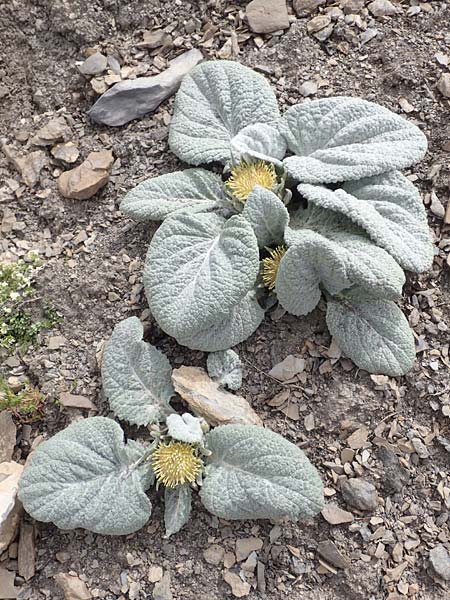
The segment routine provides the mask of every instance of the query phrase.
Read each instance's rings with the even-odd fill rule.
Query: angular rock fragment
[[[16,437],[17,429],[15,425],[10,412],[6,411],[2,411],[0,414],[0,463],[11,461],[16,441]]]
[[[15,578],[15,574],[13,571],[9,571],[1,567],[0,568],[0,600],[13,600],[17,598],[19,593],[20,589],[15,587],[14,582]]]
[[[368,5],[369,10],[373,16],[378,17],[388,16],[392,16],[398,13],[399,9],[393,4],[388,0],[375,0]]]
[[[384,475],[382,479],[382,483],[387,493],[395,493],[400,492],[411,476],[408,471],[401,465],[399,460],[395,453],[388,449],[382,446],[378,451],[378,455],[384,466]]]
[[[96,75],[101,73],[106,70],[107,66],[107,57],[100,52],[96,52],[87,58],[78,68],[81,73],[85,75]]]
[[[294,0],[293,5],[294,10],[298,17],[307,17],[311,15],[322,5],[326,4],[326,0]]]
[[[253,0],[246,6],[246,15],[250,29],[256,33],[268,33],[289,28],[289,21],[286,4],[286,0]]]
[[[349,512],[342,509],[337,505],[333,503],[328,503],[324,508],[321,513],[324,519],[329,523],[333,525],[337,525],[341,524],[350,523],[354,520],[353,514]]]
[[[25,184],[30,187],[34,187],[38,182],[42,168],[47,165],[48,161],[46,154],[41,150],[35,151],[23,156],[16,156],[13,151],[11,146],[3,145],[3,151],[7,157],[14,165],[17,170],[20,174]]]
[[[230,571],[226,571],[223,575],[224,581],[230,586],[233,596],[239,598],[244,597],[248,595],[251,589],[250,583],[244,581],[240,578],[238,574]]]
[[[35,537],[34,526],[29,523],[24,521],[21,526],[18,550],[18,565],[19,575],[28,581],[34,577],[35,573],[35,562],[36,558],[35,545],[34,541]]]
[[[30,140],[34,145],[43,146],[48,146],[60,141],[67,139],[72,133],[63,116],[61,116],[50,120],[45,126],[44,126],[37,131],[35,136]]]
[[[369,482],[362,479],[353,478],[343,482],[342,487],[342,493],[347,504],[357,509],[365,511],[371,511],[376,509],[378,505],[378,495],[375,487]]]
[[[143,41],[136,44],[136,47],[142,49],[155,49],[164,45],[168,43],[172,40],[171,36],[162,30],[160,28],[159,30],[149,31],[143,31]]]
[[[18,482],[23,470],[23,466],[14,462],[4,462],[0,464],[0,555],[9,545],[14,538],[16,534],[19,523],[22,510],[21,504],[17,498]]]
[[[184,75],[203,59],[202,53],[198,49],[193,49],[170,61],[168,69],[156,76],[137,78],[136,80],[122,81],[116,84],[100,97],[91,108],[88,113],[92,120],[98,123],[113,126],[119,126],[155,110],[164,100],[172,95],[178,88]]]
[[[160,581],[155,584],[153,591],[153,600],[173,600],[173,595],[170,587],[171,583],[170,572],[166,571]]]
[[[96,408],[90,399],[84,396],[80,395],[75,395],[69,392],[62,392],[59,397],[61,405],[71,408],[77,408],[91,410]]]
[[[82,200],[90,198],[102,187],[108,182],[110,170],[114,159],[111,151],[91,152],[83,163],[73,169],[66,171],[59,176],[58,185],[60,192],[64,197]]]
[[[447,581],[450,581],[450,554],[443,544],[439,544],[431,549],[429,556],[431,564],[433,568],[437,575]]]
[[[201,416],[212,426],[228,424],[250,424],[262,426],[262,421],[244,398],[227,392],[220,388],[219,384],[211,379],[203,368],[184,366],[173,371],[172,378],[175,389],[187,403],[195,414]]]
[[[70,164],[76,162],[79,156],[79,151],[77,146],[73,142],[69,141],[70,142],[56,144],[51,150],[51,154],[57,159]]]
[[[318,32],[323,29],[327,27],[331,24],[331,19],[329,15],[319,15],[311,19],[307,24],[307,29],[308,33],[313,34]]]
[[[332,540],[325,540],[325,541],[319,542],[317,546],[317,551],[320,556],[328,563],[337,568],[342,569],[348,568],[350,565],[350,561],[340,552]]]
[[[55,581],[62,589],[66,600],[90,600],[92,596],[84,582],[77,576],[64,573],[59,573],[54,576]]]
[[[365,0],[341,0],[340,5],[345,14],[356,14],[360,12],[364,8],[365,4]]]
[[[236,559],[239,563],[244,560],[253,552],[259,551],[263,546],[263,540],[259,538],[253,537],[246,538],[241,538],[237,539],[235,547],[236,551]]]
[[[440,92],[444,97],[449,98],[450,98],[450,73],[445,73],[443,74],[442,74],[438,82],[437,87]]]

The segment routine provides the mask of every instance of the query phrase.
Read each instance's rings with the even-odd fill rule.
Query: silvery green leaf
[[[396,298],[400,296],[405,279],[403,271],[392,257],[385,251],[377,246],[361,233],[355,232],[350,222],[350,231],[346,231],[346,220],[330,211],[315,207],[311,207],[304,213],[309,215],[300,229],[286,229],[286,239],[291,246],[282,259],[278,271],[276,282],[276,291],[279,302],[287,311],[297,316],[306,314],[315,308],[321,296],[321,286],[331,294],[336,294],[347,288],[357,285],[371,292],[372,295],[387,298]]]
[[[265,311],[259,304],[253,291],[251,291],[234,307],[229,315],[220,319],[220,320],[206,328],[200,329],[184,337],[178,337],[177,342],[192,349],[213,352],[229,349],[245,340],[253,334],[259,326],[264,317]]]
[[[213,352],[208,355],[207,362],[207,368],[209,376],[214,380],[227,387],[233,390],[236,390],[240,388],[242,384],[242,363],[237,353],[232,350],[227,350],[225,351]]]
[[[38,521],[52,522],[61,529],[83,528],[97,533],[122,535],[132,533],[143,527],[151,515],[151,504],[145,492],[152,479],[148,474],[149,465],[134,466],[138,448],[135,443],[130,449],[124,442],[122,428],[113,420],[102,417],[93,417],[75,423],[37,447],[19,483],[19,496],[27,512]]]
[[[216,161],[227,163],[231,161],[231,141],[243,128],[256,123],[274,123],[280,116],[275,94],[266,79],[252,70],[238,63],[229,61],[210,61],[199,65],[193,69],[184,78],[175,99],[174,110],[169,133],[169,144],[172,151],[182,160],[194,165]]]
[[[238,163],[243,159],[254,158],[280,165],[286,153],[287,146],[284,137],[275,126],[270,125],[263,123],[257,123],[243,128],[231,141],[231,151],[234,163]]]
[[[130,438],[128,438],[125,448],[131,464],[135,463],[140,460],[147,450],[142,444]],[[139,467],[138,470],[143,488],[144,490],[148,490],[155,482],[155,476],[150,463],[146,462]]]
[[[103,387],[111,408],[118,418],[135,425],[145,425],[159,421],[172,412],[169,402],[174,393],[171,375],[172,369],[167,357],[154,347],[142,340],[143,332],[143,326],[137,317],[131,317],[116,325],[109,341],[106,346],[103,359],[102,372]]]
[[[172,489],[167,487],[165,489],[165,512],[164,516],[166,533],[165,537],[167,538],[176,533],[186,524],[189,519],[191,508],[191,488],[189,484],[182,484]]]
[[[322,483],[318,473],[301,449],[279,435],[261,427],[249,425],[224,425],[216,428],[206,435],[207,446],[212,453],[206,460],[206,474],[200,492],[201,499],[206,508],[214,515],[228,520],[241,519],[278,519],[284,517],[295,519],[312,517],[322,510],[324,504]]]
[[[180,214],[163,222],[153,237],[146,260],[144,274],[144,283],[152,314],[165,332],[176,338],[184,338],[209,328],[229,316],[231,312],[253,286],[259,271],[259,252],[256,237],[250,224],[241,216],[234,216],[227,220],[213,214]]]
[[[284,164],[289,174],[297,180],[306,183],[329,183],[359,179],[407,167],[424,157],[427,147],[427,142],[423,133],[415,126],[402,117],[379,105],[360,99],[349,97],[333,97],[309,102],[291,107],[283,117],[283,131],[289,148],[295,155],[285,159]]]
[[[177,440],[188,443],[195,444],[201,443],[203,439],[202,420],[188,413],[184,413],[183,415],[175,414],[169,415],[166,420],[166,424],[168,428],[168,435]]]
[[[277,244],[282,243],[285,229],[289,222],[289,214],[283,202],[272,191],[257,185],[250,194],[244,206],[242,214],[251,225],[257,238],[259,247],[264,247]]]
[[[433,247],[425,209],[419,193],[413,184],[399,172],[394,171],[378,177],[367,178],[357,181],[346,183],[343,188],[348,194],[345,198],[347,203],[345,209],[340,205],[332,210],[343,212],[356,223],[364,228],[373,241],[390,253],[403,268],[416,272],[422,272],[431,268],[433,257]]]
[[[418,272],[428,269],[433,261],[433,248],[422,202],[416,188],[398,171],[345,184],[343,189],[331,190],[326,187],[308,184],[300,184],[297,190],[312,204],[343,215],[364,230],[376,244],[386,250],[403,268]]]
[[[397,305],[390,301],[373,297],[363,291],[357,289],[346,292],[342,297],[332,298],[328,303],[326,320],[330,332],[335,338],[342,351],[359,367],[373,373],[379,373],[391,376],[403,375],[412,368],[415,358],[415,348],[413,335],[405,317]]]
[[[127,193],[120,206],[120,210],[137,221],[158,220],[163,220],[169,216],[180,211],[205,212],[218,208],[231,206],[224,191],[223,183],[220,176],[203,169],[188,169],[183,171],[166,174],[145,180]]]

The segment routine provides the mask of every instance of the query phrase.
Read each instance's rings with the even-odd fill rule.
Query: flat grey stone
[[[343,482],[342,487],[342,492],[345,502],[349,505],[360,510],[364,510],[371,511],[376,509],[378,504],[378,495],[375,487],[366,480],[353,478]]]
[[[97,123],[112,126],[121,126],[134,119],[139,118],[155,110],[164,100],[172,95],[178,88],[184,75],[188,73],[193,67],[203,60],[203,55],[198,49],[192,49],[172,60],[168,69],[156,76],[137,78],[136,80],[122,81],[116,84],[100,97],[88,112],[91,119]]]
[[[429,555],[430,561],[432,565],[435,572],[446,581],[450,581],[450,555],[449,553],[443,544],[439,544],[431,550]]]
[[[96,52],[87,58],[79,67],[80,72],[86,75],[97,75],[101,73],[106,70],[107,66],[107,57],[100,53],[101,52]]]

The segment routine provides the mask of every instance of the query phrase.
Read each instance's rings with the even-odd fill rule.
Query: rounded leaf
[[[276,519],[287,517],[295,520],[315,516],[324,506],[323,485],[318,473],[302,450],[281,436],[267,429],[250,425],[224,425],[216,428],[206,435],[207,446],[212,454],[206,460],[206,475],[200,491],[201,501],[212,514],[228,520],[241,519]]]
[[[242,384],[242,363],[237,353],[232,350],[228,350],[224,351],[214,352],[208,355],[207,362],[207,368],[209,376],[220,384],[234,390],[236,390],[240,388]]]
[[[167,415],[173,412],[169,402],[174,393],[171,376],[172,368],[166,356],[154,347],[142,340],[143,332],[143,326],[137,317],[131,317],[117,324],[106,346],[103,358],[102,373],[103,387],[111,408],[118,418],[139,426],[157,422],[164,419]]]
[[[285,139],[276,127],[263,123],[257,123],[248,126],[241,130],[231,141],[231,151],[234,162],[239,162],[244,159],[253,158],[281,165],[281,160],[285,156],[287,147]]]
[[[61,529],[72,529],[80,527],[97,533],[119,535],[133,533],[145,525],[151,515],[151,502],[144,492],[153,479],[148,477],[149,468],[147,464],[139,468],[133,466],[138,454],[142,455],[145,449],[135,443],[129,448],[124,442],[122,428],[112,420],[102,417],[93,417],[75,423],[40,445],[33,454],[19,483],[19,496],[27,512],[35,519],[45,522],[52,522]]]
[[[166,487],[164,491],[165,503],[165,510],[164,517],[166,533],[165,536],[167,538],[176,533],[188,522],[191,511],[192,491],[189,484],[183,484],[173,488],[174,489]]]
[[[205,329],[227,317],[253,286],[259,271],[259,253],[256,237],[249,223],[242,216],[235,216],[226,221],[217,215],[209,214],[192,215],[183,213],[164,222],[153,237],[146,260],[144,274],[144,283],[152,314],[165,332],[176,338],[184,338]]]
[[[257,238],[259,247],[261,248],[272,245],[276,245],[283,242],[284,234],[285,229],[289,222],[289,214],[283,202],[272,191],[257,185],[249,196],[245,204],[242,214],[251,225]]]
[[[169,415],[166,420],[166,424],[168,429],[168,435],[177,440],[192,444],[201,443],[203,439],[202,420],[188,413],[184,413],[183,415],[175,414]]]
[[[169,133],[169,144],[171,149],[180,159],[194,165],[216,161],[227,163],[231,160],[231,141],[244,127],[257,123],[271,123],[279,119],[279,111],[275,94],[264,77],[239,63],[228,61],[211,61],[200,64],[184,77],[175,99],[174,110]]]
[[[230,314],[222,318],[212,325],[196,331],[185,337],[178,337],[177,342],[182,345],[195,350],[200,350],[208,352],[215,352],[228,349],[244,341],[254,333],[261,323],[264,317],[265,311],[259,304],[253,291],[250,291],[232,310]]]
[[[203,169],[186,169],[185,171],[170,173],[145,180],[127,193],[120,206],[120,210],[132,218],[138,221],[156,220],[160,221],[180,211],[205,212],[221,207],[231,207],[224,190],[223,183],[220,176]]]
[[[296,155],[286,158],[283,162],[289,174],[298,181],[309,183],[329,183],[354,180],[408,167],[423,158],[427,148],[427,140],[421,130],[402,117],[377,104],[351,97],[333,97],[309,102],[291,107],[283,117],[283,130],[289,149]]]
[[[345,221],[330,211],[315,207],[310,207],[307,212],[311,218],[304,220],[302,228],[286,231],[286,239],[291,246],[281,260],[276,280],[276,290],[279,303],[290,313],[298,316],[306,314],[315,308],[320,299],[322,286],[331,294],[336,294],[347,288],[357,285],[369,291],[372,295],[387,298],[396,298],[400,296],[405,279],[403,271],[393,258],[385,251],[362,234],[355,233],[350,221],[350,232],[346,230]]]
[[[373,373],[395,376],[403,375],[412,368],[415,358],[415,349],[414,338],[407,320],[397,305],[390,301],[376,298],[356,289],[346,293],[341,297],[333,298],[328,302],[326,320],[330,332],[335,338],[342,351],[359,367]]]

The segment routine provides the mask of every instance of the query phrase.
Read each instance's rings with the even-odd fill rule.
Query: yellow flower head
[[[245,202],[256,185],[260,186],[270,190],[273,188],[276,182],[276,174],[274,166],[261,160],[253,163],[247,163],[243,162],[232,170],[229,178],[225,185],[238,200]]]
[[[161,442],[153,453],[152,458],[153,468],[157,481],[170,488],[174,488],[178,485],[188,482],[194,482],[202,467],[202,461],[195,453],[196,450],[194,446],[188,443],[172,441],[167,444]]]
[[[277,275],[280,263],[287,250],[287,246],[281,245],[269,250],[269,256],[263,259],[262,278],[264,285],[270,290],[274,290]]]

